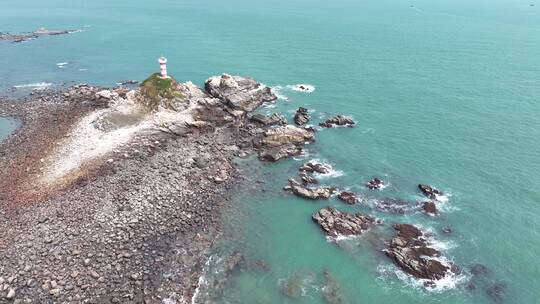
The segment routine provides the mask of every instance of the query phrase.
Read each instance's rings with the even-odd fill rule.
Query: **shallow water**
[[[180,80],[192,80],[200,85],[208,76],[224,72],[252,76],[269,85],[279,87],[283,99],[264,111],[283,111],[290,119],[298,105],[313,109],[313,123],[333,114],[351,114],[358,122],[357,128],[323,130],[317,134],[317,142],[308,147],[309,157],[328,161],[345,175],[326,179],[324,183],[349,188],[370,197],[393,197],[413,201],[422,199],[415,187],[419,183],[429,183],[451,194],[440,217],[432,218],[420,214],[390,215],[374,211],[367,205],[348,207],[333,199],[327,202],[309,202],[292,197],[280,190],[304,160],[294,160],[258,167],[266,182],[258,193],[239,196],[238,206],[246,216],[242,217],[249,259],[264,259],[270,268],[269,272],[254,271],[236,275],[221,302],[240,303],[322,303],[320,282],[324,268],[330,271],[342,287],[344,303],[490,303],[485,287],[506,283],[506,303],[535,303],[539,297],[540,249],[540,155],[539,151],[540,125],[540,5],[530,6],[528,1],[416,1],[412,2],[339,0],[335,1],[276,0],[257,3],[245,0],[221,1],[185,1],[159,0],[143,3],[124,0],[68,1],[4,0],[0,10],[0,31],[30,31],[40,27],[82,29],[82,32],[15,44],[0,41],[0,90],[32,84],[57,86],[72,81],[111,86],[124,79],[143,79],[157,68],[157,56],[167,55],[170,72]],[[471,293],[461,286],[437,293],[411,287],[408,281],[396,277],[391,263],[372,246],[380,236],[366,236],[339,247],[327,241],[310,219],[311,213],[328,204],[344,210],[359,210],[382,217],[388,222],[410,222],[432,229],[437,238],[449,246],[444,253],[464,268],[474,263],[483,263],[493,272],[482,280],[471,279],[479,288]],[[280,284],[296,272],[313,279],[306,284],[304,296],[293,300],[282,295]],[[374,176],[381,176],[392,184],[380,193],[369,192],[362,184]],[[297,83],[315,87],[311,93],[295,91]],[[454,232],[448,236],[440,232],[442,226],[450,226]],[[383,235],[392,233],[384,227],[374,232]]]
[[[19,122],[16,120],[9,118],[4,117],[0,117],[0,140],[4,138],[10,134],[12,132],[19,126]]]

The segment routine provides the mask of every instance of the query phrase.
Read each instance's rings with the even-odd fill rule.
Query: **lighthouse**
[[[167,74],[167,66],[166,68],[167,59],[163,56],[158,59],[158,63],[160,64],[160,71],[161,77],[162,79],[166,79],[170,78]]]

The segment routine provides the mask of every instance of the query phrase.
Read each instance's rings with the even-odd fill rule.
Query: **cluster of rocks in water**
[[[59,302],[143,302],[162,301],[174,294],[185,299],[193,296],[204,263],[205,253],[220,233],[220,209],[227,205],[230,187],[237,177],[232,161],[232,156],[245,156],[255,152],[262,161],[276,161],[302,153],[303,146],[315,140],[315,129],[305,126],[310,120],[307,108],[300,108],[295,115],[296,126],[289,125],[282,115],[249,114],[262,104],[277,99],[271,90],[252,79],[227,74],[208,78],[204,92],[190,83],[173,83],[173,91],[155,95],[158,108],[186,109],[190,103],[197,104],[194,121],[164,125],[132,143],[129,159],[105,167],[99,175],[80,180],[70,191],[46,198],[39,204],[16,209],[16,216],[6,210],[6,195],[0,195],[0,229],[6,232],[0,239],[3,248],[0,258],[0,271],[8,277],[0,276],[0,297],[19,303],[36,299]],[[82,85],[61,92],[39,94],[31,97],[24,103],[13,103],[1,108],[6,114],[22,117],[26,126],[1,145],[11,155],[40,159],[38,144],[44,141],[54,142],[66,135],[61,132],[45,135],[43,130],[50,130],[52,125],[73,123],[75,117],[64,121],[59,112],[80,111],[82,105],[88,110],[105,107],[117,98],[125,98],[131,93],[125,88],[110,90]],[[393,227],[398,233],[389,243],[384,253],[401,269],[412,276],[426,280],[426,285],[458,271],[457,266],[438,260],[442,253],[432,247],[428,235],[413,225],[399,223]],[[382,224],[382,220],[366,214],[345,212],[326,206],[313,214],[312,219],[330,237],[362,235],[373,227]],[[285,189],[300,197],[312,200],[327,200],[338,191],[335,187],[318,186],[317,174],[328,174],[332,168],[312,160],[299,168],[300,183],[292,178]],[[394,199],[387,199],[377,206],[377,210],[404,213],[419,207]],[[343,303],[339,288],[329,273],[324,273],[328,286],[324,295],[329,303]],[[322,127],[355,126],[353,119],[339,115],[321,123]],[[352,206],[359,202],[358,194],[348,191],[339,191],[337,198]],[[419,185],[419,189],[432,201],[443,193],[429,185]],[[438,214],[435,202],[426,200],[420,207],[428,214]],[[1,168],[4,175],[12,173],[18,157],[12,163],[2,158]],[[380,189],[385,182],[375,177],[365,185],[371,189]],[[491,286],[493,298],[502,299],[505,287]],[[33,153],[30,157],[14,151],[21,147]],[[166,281],[158,274],[166,269],[170,275]],[[190,134],[189,144],[183,139]],[[0,183],[2,190],[8,185]]]
[[[382,220],[360,213],[350,214],[352,213],[342,212],[332,207],[329,207],[321,209],[312,216],[313,220],[317,223],[328,236],[333,237],[357,235],[361,235],[365,231],[375,224],[381,224]]]
[[[393,238],[385,252],[401,269],[407,273],[412,275],[417,278],[429,280],[426,285],[432,285],[433,281],[441,279],[448,275],[450,270],[456,273],[460,271],[452,265],[446,265],[434,258],[441,257],[441,252],[431,247],[426,234],[416,227],[409,224],[397,224],[393,226],[397,232],[397,236]]]
[[[17,43],[35,39],[46,36],[66,35],[77,31],[75,30],[49,30],[42,28],[32,32],[18,33],[4,33],[0,32],[0,40],[8,40]]]
[[[455,265],[441,261],[441,252],[432,247],[426,234],[416,227],[409,224],[395,224],[394,229],[398,231],[398,235],[388,242],[385,251],[386,255],[401,269],[408,274],[425,281],[425,285],[429,287],[434,285],[434,281],[459,272]],[[312,217],[313,221],[319,225],[326,235],[335,239],[341,237],[360,235],[375,225],[382,224],[382,220],[360,213],[352,213],[340,211],[333,207],[327,207],[319,210]],[[301,183],[292,178],[284,189],[299,197],[311,200],[327,200],[338,191],[336,187],[318,186],[313,186],[319,182],[312,174],[327,174],[331,168],[327,165],[315,161],[311,161],[302,165],[299,169],[299,175]],[[437,215],[438,211],[435,202],[429,201],[414,204],[399,199],[388,198],[378,200],[375,209],[379,211],[400,214],[421,210],[430,215]],[[354,205],[360,201],[356,193],[349,191],[339,191],[338,199],[349,205]],[[426,196],[431,199],[435,199],[443,193],[432,186],[420,184],[419,189]],[[368,189],[375,190],[381,189],[386,185],[382,179],[376,177],[365,184]],[[333,121],[338,125],[346,125],[345,120]],[[328,126],[332,125],[332,121],[328,121]],[[295,116],[302,112],[307,113],[303,110],[298,112]]]
[[[319,124],[319,126],[323,127],[324,128],[330,128],[336,126],[350,127],[354,127],[356,123],[355,122],[352,118],[347,116],[337,115]]]

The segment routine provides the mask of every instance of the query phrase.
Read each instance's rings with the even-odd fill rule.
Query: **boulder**
[[[310,121],[310,117],[308,111],[308,109],[303,107],[299,107],[295,114],[294,119],[295,124],[301,126],[305,125],[306,124]]]
[[[439,196],[443,194],[441,191],[431,186],[424,184],[419,184],[418,187],[422,193],[431,199],[436,199],[438,195]]]
[[[302,165],[299,169],[300,172],[315,173],[326,174],[330,172],[331,168],[327,165],[320,163],[312,161],[311,161]]]
[[[269,116],[262,114],[257,113],[259,114],[255,114],[250,117],[250,121],[257,123],[263,126],[267,126],[278,125],[282,126],[287,124],[287,119],[286,121],[285,117],[280,114],[275,113]]]
[[[314,133],[305,129],[289,125],[281,126],[264,131],[264,137],[263,135],[262,143],[264,146],[273,147],[289,144],[304,145],[306,142],[310,142],[314,140]]]
[[[336,189],[331,187],[310,188],[303,185],[299,183],[294,180],[290,180],[287,189],[291,190],[291,192],[297,196],[308,199],[314,200],[325,199],[329,199]]]
[[[398,231],[397,236],[390,242],[389,246],[385,251],[386,255],[392,259],[395,264],[405,272],[417,278],[431,280],[438,280],[443,278],[449,274],[450,266],[444,264],[435,258],[441,255],[439,251],[429,246],[429,244],[423,232],[415,226],[408,224],[397,224],[393,228]]]
[[[438,211],[435,203],[430,201],[425,201],[427,202],[424,202],[422,207],[425,213],[428,214],[433,215],[437,215],[438,213]]]
[[[335,126],[339,126],[354,127],[355,123],[352,118],[347,116],[338,115],[329,119],[324,122],[318,125],[324,128],[330,128]]]
[[[266,148],[262,148],[259,152],[259,159],[262,161],[266,161],[275,162],[288,157],[300,155],[303,151],[302,148],[294,144],[287,144],[281,146]]]
[[[265,102],[276,100],[277,96],[273,94],[270,88],[263,85],[248,77],[232,76],[224,73],[223,75],[210,77],[205,83],[205,89],[208,94],[216,98],[218,98],[229,107],[235,110],[240,110],[246,112],[251,112]]]
[[[284,158],[301,154],[302,150],[301,146],[308,142],[313,141],[314,137],[314,133],[310,131],[293,126],[288,125],[284,126],[281,126],[264,131],[263,136],[254,140],[254,146],[259,147],[259,159],[265,161],[277,161]]]
[[[311,175],[308,174],[304,172],[301,172],[299,175],[300,179],[302,180],[303,184],[317,184],[319,183],[317,179]]]
[[[343,236],[359,235],[373,226],[373,225],[382,223],[382,221],[373,217],[359,213],[353,214],[340,211],[332,207],[326,207],[313,214],[312,218],[323,230],[327,235],[332,237]]]
[[[344,202],[351,205],[355,204],[358,200],[358,199],[355,194],[351,192],[343,191],[338,196],[339,199]]]

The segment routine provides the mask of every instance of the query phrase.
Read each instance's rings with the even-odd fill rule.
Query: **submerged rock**
[[[477,276],[483,276],[488,275],[491,273],[490,269],[486,266],[482,264],[478,264],[478,263],[470,266],[470,271],[472,275]]]
[[[418,187],[424,195],[431,199],[436,199],[437,197],[438,196],[443,194],[441,191],[431,186],[423,184],[419,184]]]
[[[308,109],[303,107],[299,107],[295,114],[294,119],[295,124],[302,126],[306,124],[310,121],[310,117],[308,111]]]
[[[354,193],[352,192],[342,191],[338,196],[339,199],[344,202],[351,205],[355,204],[358,200],[358,199]]]
[[[399,214],[404,214],[410,212],[412,209],[411,205],[406,201],[398,199],[390,198],[384,198],[378,201],[377,202],[376,207],[375,207],[378,211]]]
[[[355,123],[352,118],[347,116],[338,115],[336,116],[331,118],[322,123],[318,125],[324,128],[330,128],[334,126],[339,126],[354,127]]]
[[[340,285],[337,281],[331,274],[328,270],[324,270],[324,279],[325,281],[322,290],[324,299],[326,303],[331,304],[340,304],[345,303],[344,297],[342,293]]]
[[[487,288],[486,292],[490,299],[495,303],[503,303],[505,299],[506,289],[507,291],[507,285],[504,283],[497,283],[492,285]]]
[[[307,271],[295,271],[290,277],[285,280],[281,281],[281,288],[282,294],[288,297],[293,299],[297,299],[301,297],[306,289],[314,283],[316,276],[313,272]]]
[[[327,235],[332,237],[358,235],[371,228],[373,225],[383,223],[380,219],[360,213],[353,214],[340,211],[332,207],[326,207],[313,214],[312,218],[323,230]]]
[[[290,191],[297,196],[308,199],[314,200],[325,199],[329,199],[336,189],[331,187],[327,187],[313,188],[307,187],[299,183],[294,180],[289,180],[289,186],[285,188]]]
[[[435,203],[430,201],[426,201],[428,202],[424,202],[422,207],[425,213],[428,214],[433,215],[437,215],[438,213],[438,211]]]
[[[366,187],[372,190],[374,190],[382,188],[384,186],[384,182],[380,179],[376,177],[366,183]]]
[[[439,251],[429,246],[426,238],[423,232],[415,226],[408,224],[397,224],[393,228],[398,231],[398,235],[391,241],[389,246],[385,251],[386,255],[392,259],[397,266],[407,273],[417,278],[431,280],[438,280],[443,278],[449,274],[450,267],[433,258],[441,256]]]
[[[239,110],[245,112],[251,112],[265,102],[276,100],[277,96],[273,93],[270,88],[262,85],[251,78],[246,77],[234,76],[224,74],[220,76],[214,76],[208,79],[205,83],[205,89],[208,94],[223,101],[228,106],[235,110]]]

